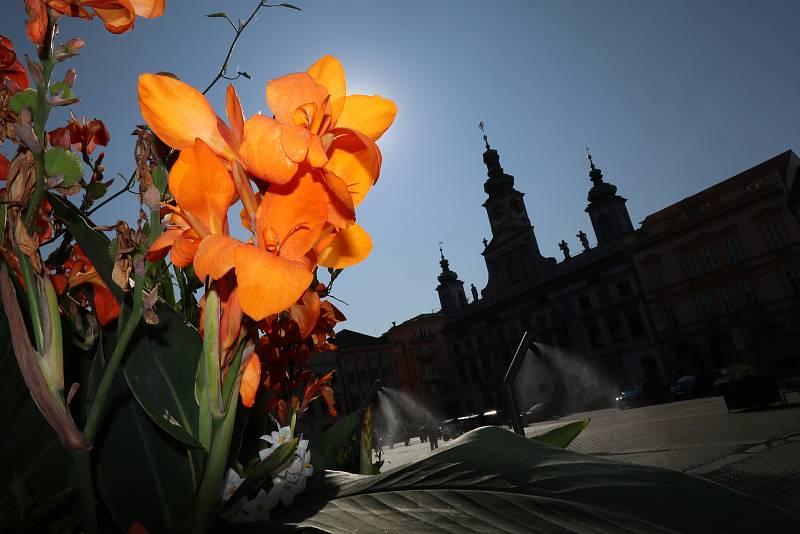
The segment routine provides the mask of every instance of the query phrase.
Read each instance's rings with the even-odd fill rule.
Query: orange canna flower
[[[225,235],[212,235],[204,239],[198,249],[194,263],[196,274],[203,279],[208,275],[214,280],[220,279],[233,269],[237,280],[239,305],[246,315],[257,321],[284,310],[293,304],[309,286],[313,279],[312,270],[315,264],[313,248],[322,231],[327,215],[327,203],[322,186],[307,173],[291,185],[271,187],[264,195],[255,217],[255,243],[244,243]]]
[[[235,199],[235,188],[231,177],[224,165],[214,154],[209,146],[200,139],[196,139],[192,147],[183,150],[171,170],[168,179],[169,188],[179,206],[166,206],[172,212],[169,217],[172,227],[163,232],[153,243],[147,253],[148,261],[158,261],[171,251],[171,262],[178,267],[186,267],[190,265],[201,242],[206,236],[227,233],[227,212]]]
[[[163,15],[165,8],[165,0],[25,0],[26,8],[29,18],[27,25],[29,39],[35,44],[39,45],[43,44],[47,26],[47,8],[52,9],[58,13],[72,17],[91,19],[96,15],[103,21],[107,30],[112,33],[119,34],[132,30],[136,17],[155,18]]]

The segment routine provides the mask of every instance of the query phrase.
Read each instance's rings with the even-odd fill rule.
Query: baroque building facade
[[[743,363],[771,372],[800,368],[800,217],[797,212],[800,201],[800,159],[791,151],[787,151],[646,217],[629,247],[641,279],[659,338],[663,345],[669,371],[674,376],[695,374]]]
[[[584,233],[579,234],[584,250],[571,255],[565,241],[561,244],[564,260],[543,257],[521,192],[514,188],[514,177],[504,172],[498,153],[483,136],[487,146],[483,156],[488,178],[483,186],[487,196],[484,205],[493,235],[483,249],[489,280],[480,294],[473,285],[471,302],[467,300],[463,284],[442,254],[438,293],[442,309],[443,332],[451,365],[454,389],[458,391],[457,406],[449,415],[479,413],[504,408],[503,376],[525,331],[531,331],[540,348],[540,355],[521,369],[515,386],[522,404],[552,402],[567,410],[607,405],[622,386],[650,381],[666,381],[667,370],[634,265],[626,249],[626,241],[634,232],[624,199],[591,160],[587,211],[598,243],[592,247]]]

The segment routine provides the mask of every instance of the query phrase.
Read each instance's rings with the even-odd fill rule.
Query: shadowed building
[[[456,410],[448,358],[444,339],[441,334],[442,322],[440,312],[421,314],[398,325],[393,325],[385,335],[391,342],[394,354],[400,391],[416,404],[423,407],[433,414],[443,418],[448,413]]]
[[[665,369],[633,264],[625,248],[625,239],[634,232],[625,204],[614,185],[604,181],[601,171],[591,162],[587,211],[597,238],[597,246],[590,247],[584,233],[579,234],[585,249],[574,255],[563,241],[564,262],[542,256],[521,192],[514,189],[514,178],[501,168],[498,152],[487,143],[483,158],[489,176],[483,187],[488,197],[484,203],[493,236],[482,252],[487,265],[488,281],[479,298],[474,290],[472,302],[467,302],[462,282],[442,255],[438,292],[442,308],[443,331],[452,367],[454,388],[458,393],[458,409],[450,415],[478,413],[503,407],[502,378],[524,332],[530,329],[544,350],[539,362],[531,362],[521,372],[517,386],[522,402],[553,401],[571,410],[610,402],[621,386],[665,379]]]
[[[798,215],[800,161],[792,151],[788,151],[646,217],[630,246],[666,357],[670,374],[676,377],[743,363],[770,370],[797,368],[800,364],[800,227]]]
[[[309,366],[319,377],[332,370],[336,371],[332,384],[338,417],[347,415],[357,410],[376,379],[380,379],[382,385],[391,388],[398,388],[397,374],[395,370],[391,343],[386,336],[376,337],[343,328],[334,337],[337,350],[314,354],[309,359]],[[300,428],[309,435],[315,435],[327,428],[339,419],[329,416],[321,398],[310,403],[308,412],[300,420],[302,424]]]

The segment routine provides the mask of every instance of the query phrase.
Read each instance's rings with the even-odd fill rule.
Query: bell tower
[[[440,241],[440,264],[442,271],[438,277],[439,284],[436,289],[440,302],[443,315],[446,315],[467,304],[463,281],[459,280],[457,273],[449,269],[449,262],[443,255],[442,243]]]
[[[490,225],[492,236],[482,253],[486,261],[488,272],[488,283],[482,294],[490,294],[521,281],[527,277],[556,264],[555,259],[542,257],[536,238],[523,198],[525,194],[514,189],[514,177],[505,173],[501,165],[498,152],[489,145],[483,122],[480,123],[486,150],[483,154],[483,160],[487,168],[488,178],[484,184],[484,189],[488,196],[483,206],[486,210]]]
[[[589,203],[585,211],[589,214],[596,237],[598,246],[633,232],[633,226],[626,205],[626,199],[616,194],[618,187],[604,181],[601,169],[595,166],[587,147],[588,158],[590,165],[589,177],[593,185],[588,194],[587,199]]]

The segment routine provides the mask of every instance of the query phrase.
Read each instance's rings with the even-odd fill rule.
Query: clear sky
[[[499,150],[502,164],[523,192],[543,254],[560,258],[557,242],[566,238],[574,251],[580,248],[575,234],[582,229],[595,241],[585,208],[589,183],[584,145],[590,145],[595,161],[626,199],[635,226],[648,214],[788,149],[800,151],[800,42],[797,38],[800,1],[758,1],[598,2],[558,1],[294,1],[304,10],[264,9],[242,37],[231,62],[254,76],[235,82],[247,115],[266,109],[263,88],[269,79],[305,69],[326,52],[336,56],[345,64],[349,93],[377,94],[394,99],[400,109],[394,125],[379,143],[384,155],[382,175],[357,215],[376,243],[367,261],[345,272],[336,283],[334,295],[348,302],[345,327],[374,335],[417,314],[437,310],[438,241],[444,242],[446,256],[465,284],[486,285],[481,239],[491,235],[484,208],[482,145],[478,122],[484,120],[491,144]],[[132,125],[142,122],[136,102],[136,80],[139,72],[171,71],[200,89],[209,82],[224,56],[233,31],[223,19],[204,18],[203,14],[224,10],[232,17],[245,17],[256,3],[252,0],[167,0],[167,14],[159,20],[139,20],[134,31],[118,37],[106,33],[100,22],[66,20],[60,38],[83,36],[88,46],[74,65],[80,69],[76,89],[83,100],[74,111],[104,120],[113,135],[107,156],[107,177],[132,171]],[[22,1],[3,0],[0,34],[11,37],[19,49],[32,53],[24,38]],[[121,216],[133,221],[133,198],[99,213],[97,222],[109,224]],[[223,111],[224,84],[219,84],[209,96],[220,115]]]

